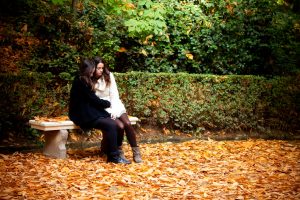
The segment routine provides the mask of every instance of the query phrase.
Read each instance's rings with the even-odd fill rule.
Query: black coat
[[[69,111],[69,117],[74,123],[82,128],[91,128],[91,123],[95,120],[99,118],[105,118],[110,117],[110,114],[104,109],[110,107],[110,102],[106,100],[100,99],[100,98],[96,96],[95,92],[92,91],[90,87],[86,85],[83,81],[81,81],[79,77],[76,77],[73,82],[72,87],[70,92]]]

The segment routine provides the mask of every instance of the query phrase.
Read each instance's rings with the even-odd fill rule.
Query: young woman
[[[119,136],[120,140],[118,140],[118,148],[121,153],[121,157],[125,158],[124,153],[121,148],[124,136],[124,131],[125,129],[126,136],[131,147],[133,154],[133,160],[138,163],[142,162],[140,150],[137,144],[136,136],[135,131],[131,124],[129,119],[124,105],[121,100],[120,100],[116,82],[113,74],[109,71],[107,66],[105,65],[100,57],[95,57],[94,60],[96,65],[96,69],[94,73],[94,77],[96,82],[95,87],[96,94],[99,98],[104,99],[110,101],[111,105],[108,109],[107,107],[106,110],[110,114],[112,119],[114,119],[117,124],[118,128]],[[105,149],[105,145],[106,141],[104,139],[102,145],[103,145],[102,149]]]
[[[79,126],[83,129],[90,129],[95,128],[101,130],[103,134],[103,138],[107,141],[107,162],[122,163],[129,164],[129,161],[121,157],[118,148],[117,140],[118,134],[116,121],[112,119],[109,113],[105,109],[110,107],[111,103],[108,101],[100,98],[96,96],[95,91],[95,86],[92,77],[94,73],[95,69],[95,62],[92,60],[84,59],[80,67],[80,74],[74,79],[70,93],[69,112],[69,117],[75,124]]]

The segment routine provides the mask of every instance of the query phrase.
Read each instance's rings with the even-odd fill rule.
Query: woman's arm
[[[119,94],[116,82],[113,74],[110,72],[110,97],[111,102],[113,105],[115,101],[116,103],[120,98],[119,99]]]

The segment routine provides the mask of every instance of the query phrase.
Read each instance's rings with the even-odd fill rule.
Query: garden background
[[[299,141],[300,133],[300,76],[299,72],[300,56],[300,0],[85,0],[1,0],[0,6],[0,199],[240,199],[300,199],[300,145]],[[107,163],[105,158],[99,155],[100,132],[95,131],[88,137],[79,132],[69,132],[67,159],[53,159],[42,154],[43,134],[29,127],[28,120],[37,116],[50,118],[67,114],[70,87],[82,57],[102,56],[115,74],[121,96],[130,114],[138,117],[142,120],[135,126],[144,163],[133,163],[129,165]],[[130,146],[124,142],[123,147],[126,158],[132,160]]]
[[[67,1],[60,0],[46,1],[35,0],[23,1],[19,0],[13,1],[3,0],[1,4],[1,82],[0,121],[1,141],[7,141],[23,137],[39,141],[40,133],[28,127],[28,120],[36,116],[51,117],[67,115],[68,97],[72,79],[77,73],[78,65],[82,57],[102,56],[115,74],[122,99],[131,115],[138,116],[141,120],[138,128],[155,127],[165,132],[179,132],[199,137],[222,133],[230,133],[234,139],[236,134],[242,132],[246,137],[252,135],[270,138],[297,138],[299,134],[300,84],[299,80],[300,44],[299,1],[254,0],[248,1],[237,0],[193,1],[164,0],[116,1],[105,0]]]

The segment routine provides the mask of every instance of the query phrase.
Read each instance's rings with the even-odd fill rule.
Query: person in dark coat
[[[103,134],[103,138],[107,141],[107,162],[120,163],[129,164],[130,162],[120,156],[120,152],[118,151],[117,136],[118,138],[117,126],[116,121],[112,119],[110,115],[105,109],[110,107],[111,103],[96,96],[95,91],[95,86],[92,79],[93,74],[95,70],[96,66],[93,60],[88,59],[84,59],[81,64],[79,76],[76,76],[72,84],[72,87],[70,92],[69,111],[69,118],[78,126],[83,129],[91,129],[93,128],[101,130]]]

